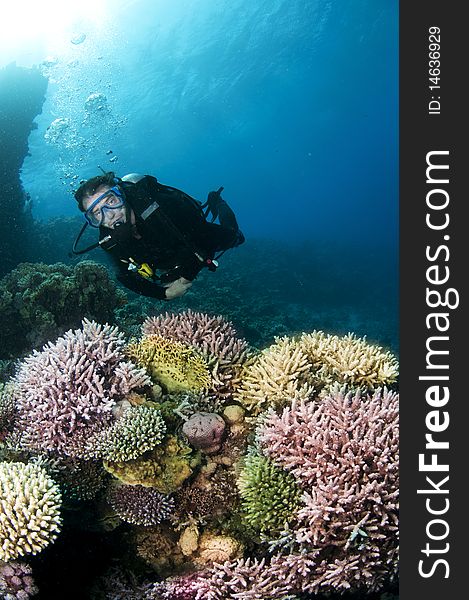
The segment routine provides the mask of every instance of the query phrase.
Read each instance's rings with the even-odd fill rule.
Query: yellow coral
[[[246,369],[244,379],[235,398],[253,415],[257,415],[269,407],[280,408],[294,399],[306,400],[314,394],[325,395],[337,384],[355,388],[373,389],[395,383],[398,375],[398,362],[392,353],[376,345],[368,343],[365,338],[359,338],[352,334],[341,336],[327,334],[321,331],[315,331],[311,333],[304,333],[298,338],[277,338],[275,343],[261,353],[252,365]]]
[[[343,384],[353,387],[362,387],[370,389],[394,383],[398,375],[398,361],[394,355],[379,346],[367,342],[365,337],[359,338],[351,333],[345,336],[328,335],[320,331],[315,331],[309,334],[303,334],[298,341],[299,348],[306,354],[311,365],[318,369],[317,376],[321,383],[321,387],[337,384]]]
[[[283,405],[288,401],[294,398],[308,398],[313,392],[311,365],[307,356],[294,340],[287,337],[277,339],[275,343],[261,353],[252,365],[246,369],[245,376],[237,394],[237,400],[253,414],[257,414],[271,406],[277,407]]]
[[[169,393],[184,391],[200,391],[208,388],[211,384],[211,376],[206,362],[203,357],[190,346],[178,341],[167,339],[157,335],[145,336],[141,341],[128,345],[128,354],[146,368],[152,378],[164,386]]]
[[[168,494],[177,490],[192,473],[192,469],[200,459],[200,455],[191,456],[192,450],[175,436],[167,436],[162,444],[158,446],[152,451],[146,453],[136,459],[123,462],[104,461],[104,468],[122,482],[129,485],[141,485],[147,487],[153,487],[163,494]]]

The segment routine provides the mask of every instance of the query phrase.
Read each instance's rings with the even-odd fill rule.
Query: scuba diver
[[[242,244],[245,239],[239,228],[234,213],[221,196],[224,187],[209,193],[206,204],[202,204],[178,189],[159,183],[154,176],[132,173],[118,179],[112,171],[94,177],[82,183],[74,195],[86,221],[76,239],[73,248],[73,254],[80,255],[99,246],[108,252],[117,268],[117,278],[127,288],[142,295],[164,300],[169,300],[182,296],[191,286],[193,280],[203,267],[215,272],[218,266],[217,259],[228,249]],[[76,249],[79,241],[88,225],[99,229],[99,242],[80,250]],[[212,216],[211,222],[206,220],[210,212]]]

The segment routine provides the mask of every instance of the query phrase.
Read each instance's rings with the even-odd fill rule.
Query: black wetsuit
[[[161,283],[169,283],[181,277],[192,281],[203,267],[209,266],[216,253],[236,246],[244,242],[244,237],[239,229],[234,213],[222,199],[217,206],[219,224],[206,222],[200,203],[181,191],[161,184],[154,177],[147,175],[135,183],[122,182],[127,205],[134,212],[136,219],[135,228],[130,228],[129,222],[113,230],[100,226],[100,241],[109,236],[109,241],[101,244],[109,253],[118,270],[117,278],[127,288],[139,294],[165,300],[165,288]],[[139,265],[146,263],[162,278],[147,279],[141,276],[132,263]],[[137,239],[133,234],[135,229],[141,237]]]

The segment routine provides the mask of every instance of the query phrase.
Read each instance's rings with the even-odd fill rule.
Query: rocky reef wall
[[[30,69],[18,67],[14,64],[11,64],[0,70],[0,179],[1,183],[0,200],[0,209],[1,213],[0,224],[0,277],[6,274],[18,264],[28,258],[28,236],[33,233],[33,223],[30,200],[24,190],[20,178],[20,170],[28,151],[28,136],[35,126],[34,118],[41,113],[47,86],[47,79],[35,68]]]

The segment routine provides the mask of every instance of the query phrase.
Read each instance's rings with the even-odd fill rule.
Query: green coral
[[[141,485],[147,487],[153,487],[162,494],[169,494],[181,487],[184,482],[192,473],[194,468],[200,461],[200,453],[193,454],[192,449],[175,436],[169,434],[163,442],[151,451],[134,460],[123,462],[104,461],[104,468],[122,482],[129,485]]]
[[[117,288],[104,266],[90,261],[83,261],[72,267],[59,263],[51,265],[40,263],[22,263],[0,281],[0,331],[2,331],[2,344],[0,350],[0,358],[11,358],[41,346],[49,340],[57,337],[69,329],[79,327],[83,317],[101,322],[112,322],[114,310],[126,302],[126,295]]]
[[[242,512],[247,524],[259,532],[270,536],[280,532],[286,523],[291,520],[300,505],[301,491],[292,475],[279,468],[267,458],[252,451],[244,458],[241,471],[238,480],[238,486],[240,491]]]
[[[141,405],[127,407],[122,416],[113,425],[93,436],[88,440],[84,458],[100,458],[116,462],[122,462],[135,459],[160,443],[166,432],[166,426],[159,410],[151,406]]]

